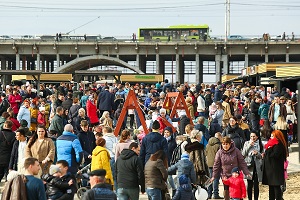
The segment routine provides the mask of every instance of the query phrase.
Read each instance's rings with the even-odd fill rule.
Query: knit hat
[[[50,169],[49,170],[49,174],[52,175],[58,172],[60,172],[60,168],[59,167],[55,165],[51,165]]]
[[[231,173],[235,173],[234,172],[239,174],[239,172],[240,172],[238,167],[234,167],[231,171]]]
[[[189,159],[189,155],[186,153],[182,153],[181,158],[181,160],[185,159]]]
[[[170,134],[173,134],[173,131],[171,127],[165,127],[164,132],[166,130],[170,132]]]
[[[27,127],[28,126],[28,122],[26,120],[22,119],[20,122],[21,127]]]
[[[179,184],[181,185],[190,183],[189,182],[189,177],[185,174],[184,174],[180,176],[179,179]]]

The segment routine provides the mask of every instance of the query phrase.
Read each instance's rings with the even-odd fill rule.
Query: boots
[[[224,190],[223,195],[224,193],[224,199],[226,200],[230,200],[229,191],[230,190]]]

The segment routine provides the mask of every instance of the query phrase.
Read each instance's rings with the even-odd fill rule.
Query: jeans
[[[118,188],[117,191],[117,195],[119,200],[138,200],[139,198],[139,192],[140,192],[139,188],[132,188],[128,189],[124,188]]]
[[[117,184],[115,170],[115,161],[114,157],[111,157],[110,162],[111,169],[113,177],[114,183],[114,190],[117,191]]]
[[[148,199],[151,200],[162,200],[161,190],[156,188],[152,189],[148,189],[147,187],[146,192],[148,196]]]
[[[239,198],[233,198],[230,200],[242,200]]]
[[[208,190],[208,196],[212,196],[212,192],[213,193],[215,197],[219,196],[219,182],[220,176],[218,176],[218,177],[214,179],[213,183],[209,185]],[[213,174],[212,168],[209,168],[210,177],[212,177],[212,172]]]

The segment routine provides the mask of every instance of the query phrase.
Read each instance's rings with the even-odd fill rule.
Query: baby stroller
[[[207,189],[212,182],[210,182],[210,180],[208,176],[206,176],[207,180],[203,185],[198,184],[196,185],[192,184],[192,187],[195,199],[198,200],[207,200],[208,198],[208,194]]]
[[[91,164],[89,164],[87,165],[78,171],[76,177],[78,186],[77,195],[78,198],[81,199],[86,191],[90,189],[89,183],[89,179],[88,172],[90,168]],[[87,182],[88,183],[87,186],[83,186],[83,182]]]

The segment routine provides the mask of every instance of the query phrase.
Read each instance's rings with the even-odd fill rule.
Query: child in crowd
[[[70,187],[73,183],[72,179],[68,182],[62,182],[64,181],[60,178],[61,174],[60,169],[58,166],[54,165],[50,167],[50,173],[43,176],[42,175],[42,180],[46,182],[47,182],[47,188],[46,193],[49,200],[54,200],[60,198],[64,195],[66,190],[70,188]]]
[[[243,175],[240,171],[238,167],[234,167],[231,172],[232,174],[233,175],[229,178],[228,179],[225,177],[222,178],[224,184],[229,186],[229,194],[232,200],[242,200],[240,199],[246,198],[246,187],[243,179]]]
[[[179,185],[180,185],[177,190],[176,193],[172,199],[173,200],[194,200],[195,198],[192,189],[189,177],[185,174],[184,174],[180,176],[179,177]]]
[[[181,158],[177,163],[173,165],[168,168],[168,173],[171,174],[175,174],[174,171],[175,173],[178,169],[178,177],[179,177],[184,174],[189,178],[192,183],[196,184],[196,175],[193,163],[189,160],[189,155],[186,153],[182,153]]]

